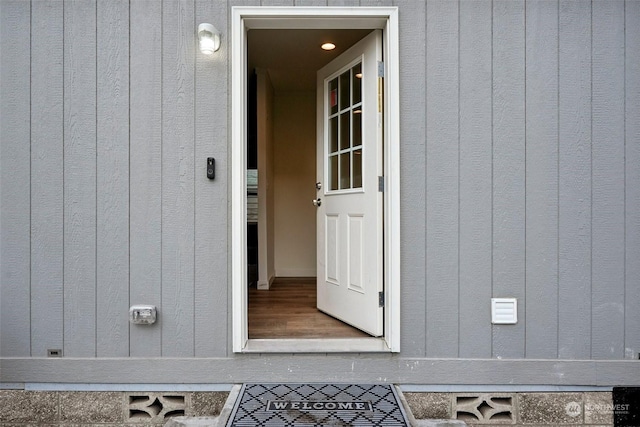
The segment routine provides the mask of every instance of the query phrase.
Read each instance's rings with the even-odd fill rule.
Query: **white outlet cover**
[[[130,323],[135,324],[141,324],[145,325],[152,324],[156,322],[157,314],[157,310],[155,306],[151,305],[134,305],[130,307],[129,314],[129,319]]]
[[[491,298],[491,306],[492,324],[517,324],[517,298]]]

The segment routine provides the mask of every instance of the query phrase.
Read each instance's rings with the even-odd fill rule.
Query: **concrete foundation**
[[[564,425],[579,426],[613,426],[614,409],[611,392],[579,392],[523,393],[403,393],[415,418],[420,419],[440,418],[462,420],[470,426],[493,426],[502,425],[535,427]]]
[[[0,427],[9,427],[31,425],[63,426],[88,425],[107,425],[111,427],[128,426],[161,426],[172,420],[172,426],[177,427],[188,424],[190,418],[203,426],[216,425],[227,418],[237,395],[237,387],[231,392],[86,392],[0,390]],[[597,427],[604,426],[613,426],[615,409],[610,392],[503,393],[402,393],[410,412],[410,421],[417,426],[436,425],[440,426],[449,425],[494,426],[502,425],[535,427],[564,425]]]

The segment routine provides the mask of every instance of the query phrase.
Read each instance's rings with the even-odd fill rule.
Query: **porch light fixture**
[[[325,42],[327,43],[323,43],[321,46],[322,49],[328,51],[332,50],[336,48],[335,44],[330,42]]]
[[[198,35],[199,45],[200,51],[204,54],[210,55],[217,51],[220,47],[220,33],[212,24],[208,23],[202,23],[198,25]]]

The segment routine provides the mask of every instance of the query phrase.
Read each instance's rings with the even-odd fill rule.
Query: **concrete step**
[[[176,417],[165,423],[165,427],[221,427],[225,425],[228,419],[223,419],[219,416],[217,417]],[[414,420],[410,421],[411,427],[465,427],[466,423],[456,420]]]
[[[163,425],[166,427],[218,427],[220,421],[219,416],[215,417],[193,417],[182,416],[178,417],[173,417]]]
[[[224,427],[229,419],[241,389],[241,385],[235,385],[232,389],[219,416],[215,417],[189,417],[185,416],[179,417],[174,417],[165,423],[164,427]],[[420,420],[415,419],[406,400],[403,395],[399,387],[395,388],[408,420],[411,427],[465,427],[467,423],[457,420],[420,419]]]

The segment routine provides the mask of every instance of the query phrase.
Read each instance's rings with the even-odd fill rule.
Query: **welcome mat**
[[[242,388],[226,427],[242,427],[327,426],[400,426],[405,427],[409,425],[394,388],[390,385],[308,384],[245,384]]]

